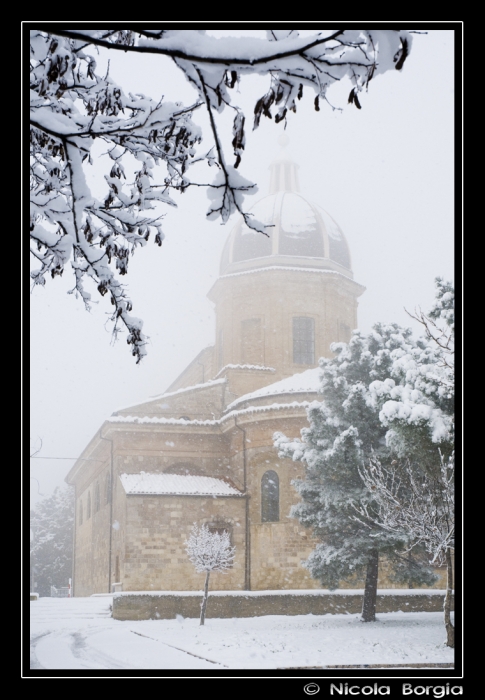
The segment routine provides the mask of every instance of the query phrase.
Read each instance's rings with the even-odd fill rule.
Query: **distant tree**
[[[42,596],[50,596],[50,589],[51,585],[58,587],[67,585],[72,573],[74,506],[74,496],[71,488],[63,487],[55,490],[52,496],[45,498],[37,504],[30,514],[30,526],[31,534],[30,551],[31,581],[33,566],[37,592]]]
[[[174,190],[182,193],[192,186],[208,187],[211,204],[206,217],[226,222],[233,212],[240,212],[248,226],[265,233],[265,226],[244,210],[244,195],[257,192],[256,185],[237,172],[246,143],[246,116],[230,97],[239,92],[243,75],[258,74],[269,78],[268,90],[255,103],[253,128],[257,128],[262,116],[285,122],[290,111],[295,112],[305,87],[312,89],[316,111],[327,98],[328,87],[343,79],[349,79],[351,88],[348,101],[360,109],[359,95],[374,77],[389,70],[401,70],[411,48],[413,34],[405,30],[351,29],[322,30],[307,38],[290,29],[267,30],[266,40],[247,37],[216,39],[203,30],[157,29],[66,29],[50,24],[45,32],[39,22],[30,33],[30,118],[31,254],[41,265],[30,273],[35,284],[43,285],[47,276],[61,275],[69,262],[74,276],[73,290],[89,309],[91,295],[84,283],[90,282],[101,296],[108,295],[113,308],[114,335],[125,326],[133,355],[139,361],[147,351],[141,320],[131,316],[132,303],[118,276],[127,274],[130,256],[151,238],[161,246],[163,205],[176,205],[170,195]],[[97,71],[96,52],[100,46],[112,53],[145,53],[161,59],[171,59],[194,89],[194,100],[189,106],[126,92],[110,78],[109,69],[102,75]],[[85,177],[93,163],[94,144],[103,144],[105,157],[95,155],[97,168],[105,166],[105,192],[92,192]],[[233,123],[230,144],[224,142],[217,119],[226,108],[232,109]],[[217,172],[208,182],[195,181],[189,174],[191,165],[203,162]],[[203,137],[201,127],[193,121],[201,108],[207,113],[210,132]],[[231,149],[235,159],[231,166],[227,159]]]
[[[186,541],[186,550],[189,558],[199,573],[206,572],[203,597],[201,605],[200,625],[204,625],[207,603],[210,573],[213,571],[225,572],[231,567],[235,556],[235,547],[231,546],[229,533],[227,531],[217,532],[211,532],[208,526],[204,524],[199,527],[195,522],[189,537]]]
[[[36,457],[42,448],[42,439],[38,437],[33,446],[31,446],[30,459],[36,458]],[[37,494],[41,496],[45,495],[40,492],[40,485],[38,479],[30,475],[30,480],[34,480],[37,486]],[[34,445],[36,444],[40,445],[37,447]],[[33,441],[31,437],[31,445]]]
[[[376,380],[385,380],[390,374],[393,351],[412,352],[416,347],[410,329],[404,329],[395,324],[376,324],[368,336],[355,330],[349,343],[334,343],[331,347],[336,357],[320,360],[322,403],[314,402],[308,410],[309,426],[301,431],[301,439],[291,439],[279,433],[275,433],[275,443],[281,456],[305,463],[305,479],[294,482],[302,501],[293,507],[290,514],[312,530],[320,542],[305,564],[312,576],[332,590],[342,582],[365,576],[362,620],[366,622],[375,620],[379,558],[384,554],[394,579],[413,585],[433,583],[437,578],[420,557],[409,556],[405,551],[406,538],[402,533],[388,530],[375,523],[363,523],[355,519],[355,506],[370,507],[373,497],[362,481],[359,470],[373,455],[387,466],[392,460],[392,452],[385,442],[387,429],[380,420],[378,406],[369,401],[369,385]]]

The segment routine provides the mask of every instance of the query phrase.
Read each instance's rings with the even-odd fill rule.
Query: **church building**
[[[74,596],[115,591],[200,591],[204,576],[197,573],[186,555],[185,542],[194,523],[207,525],[213,531],[228,530],[236,554],[231,570],[211,575],[212,590],[318,589],[319,585],[301,564],[316,546],[310,532],[289,516],[291,506],[299,499],[291,481],[304,476],[303,464],[279,458],[272,442],[276,430],[296,438],[307,424],[306,408],[318,398],[318,358],[331,356],[330,343],[350,340],[351,330],[357,327],[357,299],[365,289],[353,279],[349,249],[340,227],[324,209],[306,199],[299,191],[297,167],[285,154],[271,164],[270,193],[251,208],[255,218],[272,226],[269,237],[250,230],[241,220],[231,231],[222,253],[219,276],[208,295],[215,308],[215,343],[201,351],[163,395],[116,412],[103,423],[65,479],[75,488]]]

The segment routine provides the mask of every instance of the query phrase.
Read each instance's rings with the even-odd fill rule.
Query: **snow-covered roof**
[[[296,393],[318,393],[320,384],[319,379],[320,367],[306,370],[261,388],[253,392],[244,395],[238,398],[226,407],[228,412],[241,403],[267,396]]]
[[[189,475],[163,474],[141,472],[137,474],[119,474],[124,489],[127,494],[180,495],[229,496],[242,496],[241,492],[222,480],[212,477]]]
[[[201,389],[209,388],[215,385],[222,384],[226,382],[225,377],[220,379],[216,379],[210,380],[206,382],[186,387],[183,387],[177,390],[172,392],[168,392],[158,395],[154,396],[151,400],[155,400],[163,398],[171,397],[182,393],[196,390]]]
[[[217,374],[216,373],[216,378],[226,370],[229,369],[250,370],[275,372],[276,370],[275,368],[261,365],[241,364],[227,364],[219,370]]]
[[[215,385],[224,384],[227,380],[224,378],[208,380],[207,382],[181,388],[172,392],[168,392],[153,396],[148,398],[143,401],[136,404],[131,404],[130,406],[118,409],[112,413],[115,414],[120,411],[127,410],[132,408],[150,403],[154,401],[174,396],[188,392],[201,389],[209,388]]]

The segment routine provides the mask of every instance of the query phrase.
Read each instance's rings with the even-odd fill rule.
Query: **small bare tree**
[[[189,558],[199,573],[206,572],[203,598],[201,604],[200,625],[204,625],[208,594],[209,578],[212,571],[226,572],[232,565],[235,555],[235,547],[231,546],[229,533],[227,531],[219,532],[211,532],[208,526],[204,524],[199,527],[195,522],[189,537],[186,541],[186,550]]]
[[[355,506],[358,522],[377,525],[390,532],[404,535],[408,541],[408,551],[421,544],[432,558],[430,563],[438,565],[446,564],[447,572],[447,584],[444,605],[444,619],[447,636],[447,645],[454,648],[454,627],[451,621],[451,608],[453,584],[452,554],[454,550],[455,530],[454,495],[454,452],[449,459],[445,460],[440,451],[440,464],[434,473],[423,472],[412,466],[409,460],[402,464],[394,460],[395,470],[388,470],[375,457],[359,471],[363,481],[373,496],[372,505],[360,504]]]

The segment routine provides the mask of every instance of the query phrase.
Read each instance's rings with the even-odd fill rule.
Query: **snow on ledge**
[[[98,598],[99,597],[107,597],[111,598],[113,597],[113,593],[94,593],[96,594],[92,594],[88,597],[94,597]]]
[[[106,420],[110,423],[126,423],[149,424],[154,424],[177,425],[184,426],[188,425],[197,426],[214,426],[220,424],[220,420],[215,419],[201,420],[192,420],[169,418],[146,416],[135,416],[130,415],[126,416],[112,416]]]
[[[221,426],[223,422],[230,418],[253,413],[260,413],[279,410],[299,408],[307,408],[318,401],[311,402],[307,401],[300,402],[295,401],[287,403],[273,403],[269,405],[257,406],[250,406],[244,409],[236,410],[231,411],[219,419],[207,420],[191,420],[168,418],[164,418],[145,416],[111,416],[106,422],[113,423],[157,424],[166,425],[193,426]]]
[[[217,423],[221,423],[228,418],[243,415],[247,415],[253,413],[258,413],[288,409],[301,408],[308,408],[313,402],[306,401],[300,402],[295,401],[287,403],[274,403],[269,405],[257,406],[250,406],[244,409],[237,410],[233,410],[223,416]]]
[[[132,495],[193,495],[216,496],[242,496],[241,492],[220,479],[205,476],[147,473],[143,471],[137,474],[120,474],[120,479],[126,493]]]
[[[218,279],[223,279],[238,276],[276,270],[306,272],[312,272],[316,273],[337,275],[354,282],[354,281],[351,277],[347,276],[340,272],[328,269],[290,266],[279,266],[275,265],[265,267],[249,269],[244,271],[226,274],[219,277]],[[363,286],[355,282],[358,286],[362,287]]]
[[[242,590],[229,590],[209,591],[209,597],[218,596],[242,596],[246,597],[277,596],[291,595],[300,596],[324,596],[335,595],[342,596],[355,595],[364,596],[364,589],[337,589],[332,591],[328,589],[293,589],[291,590],[258,590],[254,591]],[[447,593],[445,589],[377,589],[377,596],[409,596],[422,595],[443,596]],[[123,596],[178,596],[182,597],[198,595],[204,595],[202,590],[194,590],[190,591],[125,591],[112,594],[114,597]]]
[[[233,369],[254,370],[274,372],[277,370],[272,367],[260,365],[240,364],[226,364],[215,376],[215,380],[223,372],[228,369]]]

